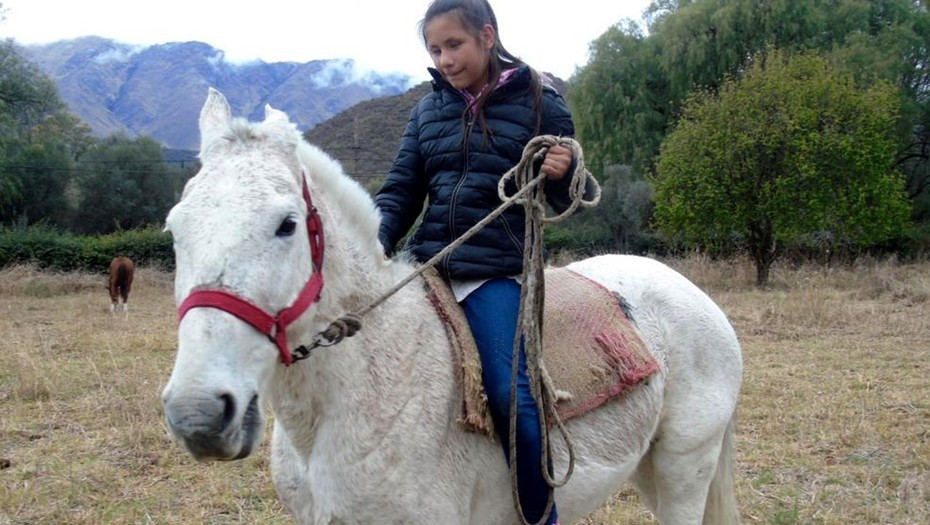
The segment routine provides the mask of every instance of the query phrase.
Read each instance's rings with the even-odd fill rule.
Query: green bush
[[[43,225],[24,228],[0,228],[0,267],[16,264],[33,264],[41,268],[65,271],[82,270],[97,273],[106,271],[111,260],[118,256],[127,256],[139,265],[154,266],[168,270],[173,269],[174,264],[172,238],[169,234],[154,226],[118,232],[102,236],[79,236]]]

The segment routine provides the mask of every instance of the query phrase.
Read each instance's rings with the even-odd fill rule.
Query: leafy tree
[[[37,130],[50,117],[62,111],[64,106],[58,96],[54,82],[21,56],[16,46],[11,40],[0,42],[0,220],[19,218],[26,209],[32,209],[37,203],[30,200],[37,194],[48,195],[51,189],[46,185],[45,173],[37,174],[27,166],[35,166],[41,157],[48,155],[52,166],[56,169],[61,168],[60,157],[53,151],[49,151]],[[57,176],[66,177],[68,172],[58,172]],[[33,218],[37,218],[43,213],[39,211]]]
[[[63,109],[64,105],[58,96],[57,88],[53,80],[39,70],[37,66],[25,60],[12,40],[0,41],[0,113],[22,127],[28,128],[37,124],[49,115]]]
[[[177,184],[164,165],[161,145],[149,137],[130,139],[120,133],[106,139],[83,155],[79,164],[81,173],[76,185],[76,200],[78,204],[72,227],[75,231],[92,234],[111,233],[118,230],[134,228],[161,222],[175,201]]]
[[[58,112],[26,131],[19,142],[19,150],[7,165],[7,171],[16,181],[20,189],[16,197],[1,216],[4,220],[31,224],[41,221],[60,226],[66,225],[69,209],[73,208],[73,203],[68,198],[75,168],[75,159],[93,144],[89,127],[68,112]]]
[[[602,204],[595,208],[596,212],[591,214],[593,220],[601,220],[609,229],[615,250],[624,253],[645,253],[657,248],[658,242],[648,228],[653,212],[653,188],[647,181],[637,177],[630,166],[608,166],[602,190]]]
[[[771,264],[786,243],[799,242],[805,236],[820,232],[832,240],[833,247],[873,244],[900,235],[907,222],[908,210],[903,178],[894,165],[897,143],[895,132],[898,92],[887,82],[875,82],[867,91],[857,87],[852,75],[810,52],[792,56],[771,48],[754,59],[742,79],[724,82],[717,93],[702,92],[686,103],[681,121],[662,145],[654,179],[656,194],[655,222],[662,233],[683,244],[718,251],[732,247],[734,241],[743,241],[755,264],[757,285],[767,283]]]
[[[571,79],[568,99],[576,119],[578,135],[597,174],[612,163],[633,165],[635,175],[652,172],[662,139],[680,117],[683,104],[697,91],[717,91],[727,78],[737,78],[749,68],[748,60],[771,46],[791,52],[817,50],[849,69],[862,85],[882,80],[896,84],[903,97],[897,124],[899,136],[896,164],[905,173],[915,219],[930,221],[930,8],[925,0],[693,0],[655,0],[647,11],[648,35],[632,21],[618,24],[592,43],[590,62]]]
[[[666,76],[659,70],[658,51],[655,41],[647,39],[633,22],[628,21],[610,29],[591,44],[591,61],[573,77],[568,100],[576,122],[577,132],[585,147],[585,156],[593,173],[601,174],[609,164],[630,164],[636,173],[641,173],[649,166],[667,130],[669,105]]]

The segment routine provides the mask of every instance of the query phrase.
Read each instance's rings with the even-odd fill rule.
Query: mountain
[[[304,63],[293,62],[232,64],[226,61],[222,51],[202,42],[180,42],[143,47],[133,46],[107,39],[90,36],[48,44],[23,46],[24,56],[56,81],[61,97],[73,113],[91,126],[94,135],[103,137],[116,132],[125,132],[130,136],[149,135],[169,148],[195,150],[199,148],[198,115],[210,86],[223,92],[230,104],[234,115],[260,121],[266,103],[285,111],[301,130],[308,130],[359,102],[406,92],[412,82],[405,74],[360,72],[352,60],[317,60]]]

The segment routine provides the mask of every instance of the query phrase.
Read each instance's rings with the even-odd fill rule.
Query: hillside
[[[346,172],[366,185],[376,185],[390,168],[399,145],[404,128],[409,118],[410,112],[417,102],[432,89],[430,82],[423,82],[403,94],[376,98],[360,102],[314,127],[304,134],[308,141],[320,147],[341,162]],[[558,91],[564,94],[568,85],[560,79],[555,78],[552,83]]]
[[[430,82],[423,82],[403,94],[362,101],[305,132],[306,139],[321,148],[341,162],[346,172],[365,185],[388,172],[399,145],[402,133],[413,107],[431,88]]]

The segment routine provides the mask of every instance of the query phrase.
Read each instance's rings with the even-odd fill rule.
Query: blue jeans
[[[482,363],[484,384],[492,420],[502,443],[504,455],[509,466],[509,434],[513,347],[519,312],[520,284],[511,278],[498,278],[487,282],[467,296],[461,303],[473,333]],[[526,358],[521,338],[517,392],[517,481],[521,506],[528,523],[537,523],[545,510],[549,488],[541,471],[542,441],[537,402],[532,395],[527,373]],[[558,517],[554,505],[548,523],[555,523]]]

